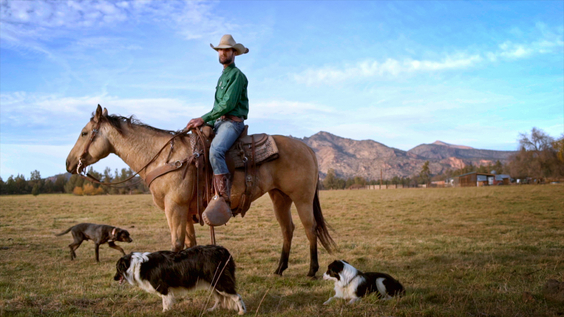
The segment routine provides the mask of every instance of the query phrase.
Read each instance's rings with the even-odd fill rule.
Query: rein
[[[82,174],[81,168],[83,164],[83,161],[96,135],[99,131],[101,123],[101,120],[99,120],[92,131],[91,136],[84,150],[78,159],[77,174],[82,178],[101,185],[112,186],[122,184],[132,179],[136,176],[142,171],[146,169],[149,165],[155,161],[165,148],[167,148],[168,144],[171,143],[171,152],[172,150],[172,145],[175,138],[188,132],[188,131],[183,130],[178,133],[174,135],[167,141],[150,161],[137,172],[130,177],[122,181],[111,183],[103,182],[96,178],[92,175],[90,173]],[[184,164],[180,161],[177,161],[176,164]],[[170,152],[169,155],[170,158]]]

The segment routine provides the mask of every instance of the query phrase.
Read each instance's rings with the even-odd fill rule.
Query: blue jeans
[[[235,142],[243,130],[245,125],[244,122],[237,122],[230,120],[217,120],[214,125],[215,136],[211,143],[210,152],[210,163],[215,175],[228,174],[229,172],[225,159],[225,154]]]

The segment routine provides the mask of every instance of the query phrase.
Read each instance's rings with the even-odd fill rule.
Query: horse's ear
[[[106,108],[104,106],[102,115],[104,116],[108,116],[108,112]]]
[[[94,118],[95,123],[96,122],[99,122],[101,120],[102,114],[102,109],[100,105],[98,104]]]

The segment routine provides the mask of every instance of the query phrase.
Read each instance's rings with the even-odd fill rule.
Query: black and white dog
[[[362,297],[375,291],[378,297],[386,300],[390,299],[394,296],[401,296],[405,294],[404,288],[400,282],[389,275],[384,273],[369,272],[365,273],[358,270],[344,260],[337,260],[329,264],[327,272],[323,274],[323,280],[331,280],[335,282],[335,295],[322,304],[326,305],[336,298],[351,299],[347,304],[352,304],[357,301]]]
[[[240,315],[246,313],[246,307],[240,295],[236,293],[235,263],[228,250],[220,246],[210,245],[206,246],[196,246],[179,252],[165,251],[159,251],[151,253],[134,252],[119,259],[116,264],[116,273],[113,279],[122,283],[127,280],[131,285],[135,285],[148,292],[157,294],[162,297],[163,312],[172,308],[176,297],[189,291],[204,288],[213,289],[215,300],[214,306],[207,310],[212,311],[219,307],[237,310]]]

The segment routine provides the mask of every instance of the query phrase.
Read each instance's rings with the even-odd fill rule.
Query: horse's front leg
[[[187,213],[188,211],[186,207],[170,202],[165,205],[165,212],[169,226],[171,235],[172,251],[178,252],[184,249],[184,244],[186,236],[187,220]]]
[[[186,226],[186,235],[185,242],[188,247],[192,247],[197,245],[197,243],[194,225],[193,221],[191,219],[187,219]]]

